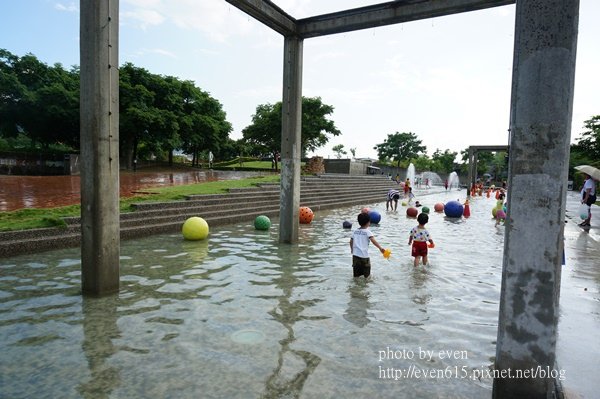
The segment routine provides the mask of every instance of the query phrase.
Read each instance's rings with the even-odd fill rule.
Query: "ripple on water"
[[[342,229],[342,220],[356,221],[360,206],[317,212],[312,224],[300,226],[298,245],[279,245],[276,219],[268,232],[258,232],[249,223],[213,228],[207,241],[187,242],[177,233],[121,242],[121,293],[103,298],[79,297],[80,263],[77,249],[62,250],[0,261],[0,344],[2,376],[11,382],[7,397],[62,396],[64,392],[119,397],[166,396],[175,391],[178,397],[195,397],[200,390],[213,397],[320,397],[335,392],[341,397],[366,397],[397,398],[397,383],[380,378],[379,367],[431,367],[431,361],[378,358],[382,350],[466,350],[469,358],[452,361],[435,359],[435,365],[475,368],[486,367],[494,355],[500,281],[502,241],[488,215],[496,201],[472,200],[470,220],[452,221],[439,214],[431,214],[428,227],[436,244],[427,267],[413,268],[407,234],[417,221],[406,217],[403,209],[385,213],[385,203],[364,204],[382,213],[382,223],[371,228],[379,242],[393,252],[389,262],[372,249],[371,256],[373,278],[368,282],[353,280],[349,245],[351,230]],[[402,380],[402,392],[409,398],[449,397],[481,398],[491,396],[491,381],[447,380],[443,385],[430,381]],[[454,193],[420,197],[424,204],[454,199]],[[201,376],[188,370],[203,370]],[[159,374],[161,378],[140,378]],[[37,378],[29,378],[35,368]]]

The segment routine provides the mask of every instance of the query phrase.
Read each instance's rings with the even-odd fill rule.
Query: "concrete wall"
[[[324,159],[325,171],[327,173],[333,173],[355,175],[367,175],[367,166],[370,166],[372,163],[364,161],[359,161],[348,159]]]

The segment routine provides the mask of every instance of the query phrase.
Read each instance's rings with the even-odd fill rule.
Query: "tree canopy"
[[[175,77],[157,75],[126,62],[119,70],[120,114],[119,122],[120,156],[123,165],[131,166],[133,158],[154,155],[161,158],[172,155],[173,150],[181,150],[192,155],[197,163],[201,151],[212,151],[216,157],[232,152],[233,141],[229,137],[232,128],[219,101],[200,89],[191,81],[182,81]],[[67,72],[59,63],[49,67],[30,54],[20,57],[12,54],[6,50],[0,49],[0,137],[11,138],[21,134],[42,145],[65,144],[77,151],[79,144],[79,70],[76,66]]]
[[[401,160],[407,160],[418,157],[420,154],[424,154],[426,151],[426,146],[422,145],[422,140],[419,140],[416,134],[411,132],[405,132],[401,133],[397,132],[393,134],[389,134],[386,140],[381,144],[377,144],[374,148],[377,152],[380,160],[390,160],[395,159],[399,168]]]
[[[575,147],[577,151],[583,158],[588,160],[588,163],[596,163],[600,162],[600,115],[596,115],[585,121],[584,124],[585,131],[581,134]]]
[[[254,152],[271,154],[274,160],[281,147],[282,115],[282,103],[278,102],[274,104],[262,104],[257,106],[256,112],[252,117],[252,123],[242,131],[244,140],[252,147]],[[329,142],[329,135],[336,136],[341,134],[332,120],[327,117],[333,113],[334,107],[323,103],[320,97],[309,98],[302,97],[302,117],[301,150],[303,154],[309,151],[313,151]]]

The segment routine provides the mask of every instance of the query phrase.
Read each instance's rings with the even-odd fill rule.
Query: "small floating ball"
[[[464,208],[463,209],[463,205],[460,202],[456,201],[450,201],[444,205],[444,213],[445,213],[447,217],[454,218],[458,218],[462,217]]]
[[[370,222],[373,224],[378,224],[381,220],[381,215],[379,212],[375,211],[369,211]]]
[[[199,217],[189,217],[184,223],[182,227],[182,231],[183,237],[187,240],[203,240],[208,236],[209,232],[209,227],[207,222],[203,218]]]
[[[371,209],[367,207],[363,207],[361,210],[361,213],[364,213],[369,214],[370,210]]]
[[[404,201],[400,204],[403,206],[407,206],[407,202]]]
[[[310,224],[314,218],[314,214],[312,210],[308,207],[300,207],[299,212],[299,222],[302,224]]]
[[[422,213],[424,213],[429,214],[430,210],[430,208],[426,206],[423,206],[422,209]]]
[[[267,216],[263,215],[259,215],[261,216],[257,216],[254,222],[255,229],[258,230],[268,230],[271,226],[271,222],[270,220]]]
[[[442,203],[436,203],[434,206],[434,210],[437,212],[443,212],[444,210],[444,204]]]
[[[350,229],[352,227],[352,223],[350,221],[346,220],[345,220],[342,225],[343,228],[346,229]]]
[[[418,212],[417,208],[413,207],[409,207],[408,209],[407,207],[406,214],[407,216],[412,218],[417,217],[418,213]]]

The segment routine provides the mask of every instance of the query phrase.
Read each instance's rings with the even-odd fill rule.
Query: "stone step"
[[[120,237],[124,239],[146,236],[152,234],[180,231],[183,221],[192,216],[201,216],[212,226],[232,224],[242,221],[253,221],[256,216],[263,215],[276,218],[279,214],[280,187],[278,183],[248,188],[232,189],[229,193],[194,196],[194,199],[161,203],[139,203],[132,207],[134,211],[121,214]],[[315,211],[343,206],[361,205],[385,201],[385,195],[389,189],[398,186],[386,178],[370,177],[343,177],[331,176],[305,177],[301,183],[300,206],[308,206]],[[8,232],[0,232],[0,257],[80,245],[80,217],[64,218],[69,225],[65,228],[52,228],[36,229]]]

